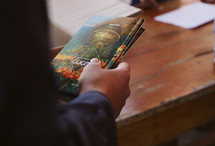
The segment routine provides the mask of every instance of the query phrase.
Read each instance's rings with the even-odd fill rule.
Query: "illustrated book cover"
[[[78,80],[83,69],[90,61],[93,58],[97,58],[100,60],[103,69],[110,69],[115,67],[115,66],[122,58],[134,43],[145,30],[141,27],[145,19],[139,18],[128,17],[124,17],[102,16],[94,15],[88,19],[88,20],[79,30],[74,36],[67,44],[52,61],[51,64],[54,70],[55,74],[56,81],[60,91],[65,95],[64,100],[68,101],[72,99],[78,95]]]

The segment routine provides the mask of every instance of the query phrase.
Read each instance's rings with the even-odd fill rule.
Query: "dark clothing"
[[[1,39],[0,43],[1,47],[0,66],[0,126],[1,132],[0,145],[23,145],[33,146],[36,145],[42,146],[67,145],[90,145],[97,146],[116,145],[116,126],[111,105],[107,98],[102,94],[94,91],[88,92],[79,97],[71,103],[57,107],[56,100],[58,96],[50,65],[48,31],[48,21],[46,13],[46,9],[44,1],[40,0],[26,0],[12,1],[4,0],[1,4],[1,24],[4,24],[1,28]]]
[[[131,3],[132,6],[134,6],[140,3],[140,0],[132,0]]]

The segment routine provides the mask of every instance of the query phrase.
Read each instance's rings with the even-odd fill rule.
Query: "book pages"
[[[51,21],[51,31],[52,43],[52,47],[66,44],[71,38],[80,28],[86,21],[90,16],[95,15],[113,16],[124,17],[129,16],[140,11],[141,11],[141,9],[131,6],[128,4],[124,2],[117,0],[81,0],[77,1],[69,0],[49,0],[48,3],[49,17]]]

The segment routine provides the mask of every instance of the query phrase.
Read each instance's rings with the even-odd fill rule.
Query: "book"
[[[52,59],[51,65],[53,66],[58,87],[62,94],[65,95],[64,100],[68,101],[68,100],[72,99],[78,95],[78,80],[85,66],[89,63],[92,58],[98,58],[100,61],[103,69],[110,69],[115,67],[116,65],[122,58],[144,31],[142,26],[144,19],[140,18],[124,17],[102,16],[94,15],[88,19],[88,20],[65,46],[53,60]]]
[[[122,17],[126,17],[142,11],[141,9],[137,8],[126,3],[120,0],[82,0],[78,1],[64,0],[51,0],[47,1],[47,3],[48,8],[49,12],[49,17],[51,24],[51,31],[52,43],[52,47],[54,47],[66,44],[77,32],[84,23],[93,15],[106,15]]]

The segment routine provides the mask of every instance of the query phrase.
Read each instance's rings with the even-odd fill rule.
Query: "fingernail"
[[[91,62],[98,62],[100,61],[96,58],[94,58],[89,61]]]

